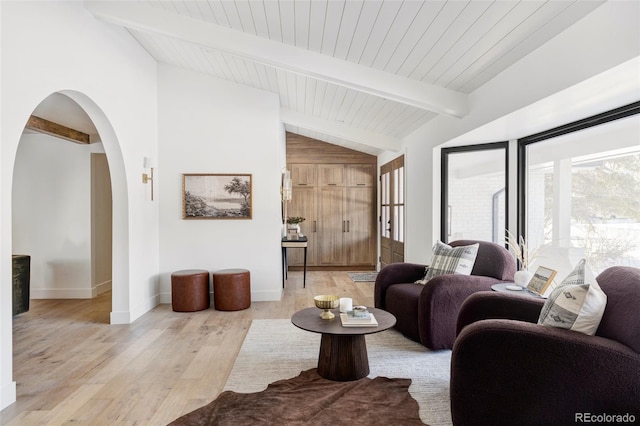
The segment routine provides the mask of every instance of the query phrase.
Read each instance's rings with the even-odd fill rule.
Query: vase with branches
[[[518,270],[514,275],[514,282],[524,288],[533,276],[533,272],[528,270],[537,255],[538,249],[531,251],[524,238],[525,237],[515,235],[508,230],[506,230],[506,236],[505,240],[508,248],[514,256],[517,262]]]

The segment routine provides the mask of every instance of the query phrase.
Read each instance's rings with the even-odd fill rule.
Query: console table
[[[304,248],[304,258],[303,281],[303,287],[306,287],[306,275],[307,253],[308,241],[307,237],[300,237],[296,240],[288,239],[287,237],[283,237],[281,243],[282,252],[283,270],[283,280],[282,284],[284,289],[285,284],[285,280],[288,275],[287,252],[287,248]]]

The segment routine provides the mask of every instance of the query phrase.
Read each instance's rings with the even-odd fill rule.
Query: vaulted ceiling
[[[403,138],[440,114],[459,118],[469,113],[468,95],[505,69],[549,40],[602,4],[598,1],[499,0],[495,1],[337,0],[206,0],[192,1],[171,0],[167,1],[87,1],[84,6],[99,19],[125,28],[157,61],[212,75],[218,78],[279,94],[281,117],[288,131],[372,154],[398,149]]]

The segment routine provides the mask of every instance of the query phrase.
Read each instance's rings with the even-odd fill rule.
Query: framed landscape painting
[[[183,192],[182,190],[183,219],[252,219],[252,174],[183,174]]]

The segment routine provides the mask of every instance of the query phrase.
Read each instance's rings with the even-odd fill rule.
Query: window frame
[[[444,242],[448,241],[448,236],[450,225],[448,198],[449,184],[448,186],[449,154],[466,153],[477,151],[482,151],[504,149],[505,179],[505,233],[509,226],[509,141],[500,141],[480,144],[450,147],[443,147],[441,150],[441,201],[440,240]]]
[[[563,125],[528,136],[518,139],[517,158],[517,188],[518,192],[517,201],[517,234],[526,240],[527,219],[526,215],[527,173],[527,146],[539,142],[571,133],[579,131],[635,115],[640,114],[640,100],[630,104]]]

